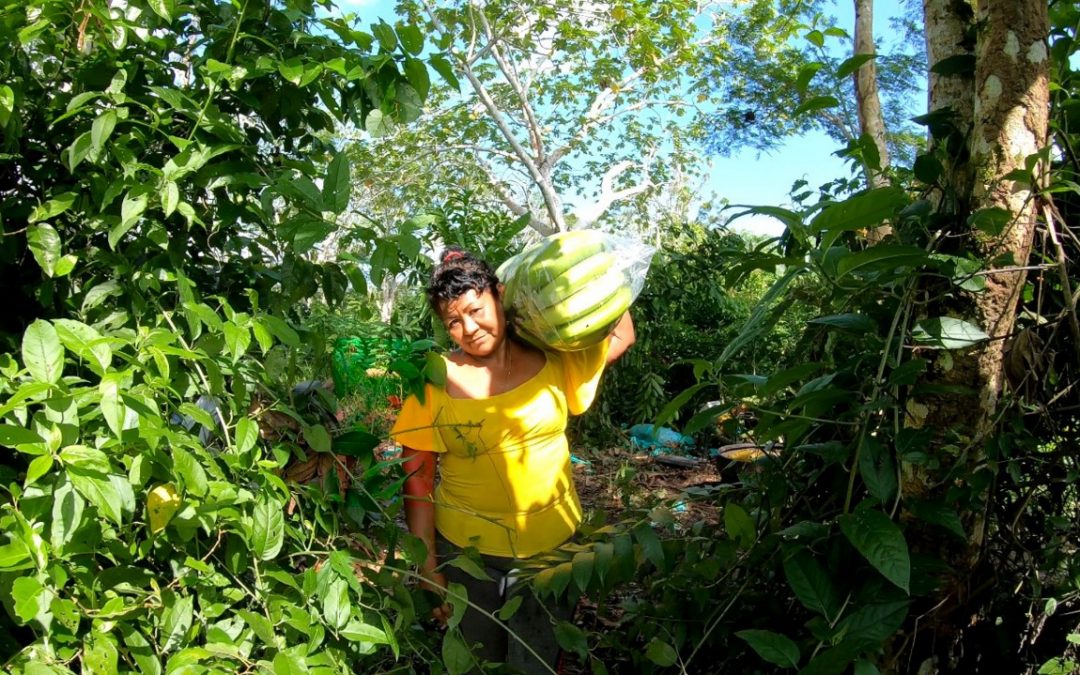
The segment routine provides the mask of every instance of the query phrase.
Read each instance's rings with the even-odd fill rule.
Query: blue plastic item
[[[654,453],[668,453],[672,451],[686,451],[694,447],[694,442],[692,438],[667,427],[656,427],[650,424],[639,424],[632,426],[629,430],[631,441],[636,447]]]

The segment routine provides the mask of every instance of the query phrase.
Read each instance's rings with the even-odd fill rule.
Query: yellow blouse
[[[474,546],[485,555],[525,558],[557,547],[573,535],[583,515],[573,478],[568,444],[565,434],[568,416],[583,413],[592,402],[608,355],[607,340],[596,346],[577,352],[546,353],[547,362],[533,378],[506,392],[480,399],[452,398],[444,388],[426,384],[424,404],[413,395],[407,398],[390,435],[404,447],[440,453],[440,479],[434,493],[436,529],[448,540],[459,547]]]

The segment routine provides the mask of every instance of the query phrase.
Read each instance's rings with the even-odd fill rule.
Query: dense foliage
[[[380,186],[377,200],[356,197],[351,163],[372,160],[371,145],[338,151],[336,129],[368,141],[417,118],[434,70],[456,83],[452,66],[414,25],[378,23],[366,33],[321,2],[130,2],[114,7],[63,0],[4,4],[1,22],[0,278],[10,301],[0,321],[0,662],[11,672],[465,672],[476,664],[452,623],[445,638],[425,625],[430,599],[410,583],[424,548],[399,527],[401,473],[392,452],[375,454],[396,400],[440,374],[427,350],[441,338],[416,286],[428,270],[422,251],[457,242],[499,263],[519,246],[529,218],[493,209],[491,195],[442,184],[436,202],[410,212],[394,201],[424,193],[424,181]],[[1011,226],[1009,211],[968,207],[944,177],[966,141],[947,113],[920,119],[936,142],[886,185],[867,191],[846,180],[795,195],[792,207],[755,209],[787,226],[779,240],[752,241],[681,218],[665,220],[661,248],[635,312],[639,343],[610,373],[594,410],[577,424],[575,439],[600,449],[619,441],[619,425],[650,421],[711,438],[718,416],[737,406],[752,413],[758,426],[736,430],[766,450],[754,464],[724,465],[726,483],[689,488],[674,502],[645,498],[613,520],[597,513],[577,539],[523,575],[539,593],[589,599],[596,622],[556,628],[562,646],[595,672],[897,672],[922,668],[971,673],[986,662],[1009,672],[1069,673],[1080,662],[1077,462],[1077,238],[1068,226],[1080,211],[1074,6],[1052,5],[1053,145],[1009,178],[1036,187],[1041,225],[1015,331],[994,337],[956,314],[1008,261],[986,254]],[[948,425],[924,401],[972,405],[970,389],[944,377],[991,338],[1008,342],[1005,393],[982,437]],[[671,16],[650,17],[650,3],[618,3],[633,60],[677,52],[656,74],[670,73],[691,35],[663,34]],[[801,106],[832,93],[815,89],[837,64],[786,52],[759,72],[794,74]],[[328,379],[335,346],[344,338],[369,377],[334,394],[316,382]],[[558,73],[546,97],[572,94],[574,73]],[[486,127],[466,109],[452,105],[446,116]],[[461,588],[448,589],[458,619],[468,605]],[[846,153],[859,166],[874,161],[856,142]],[[687,82],[657,82],[644,90],[672,93]],[[396,172],[426,164],[395,156]],[[1054,162],[1048,178],[1034,173],[1040,158]],[[885,222],[890,236],[868,237]],[[468,556],[451,563],[476,571]]]

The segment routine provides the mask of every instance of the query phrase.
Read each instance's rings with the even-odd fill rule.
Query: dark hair
[[[452,301],[471,290],[481,293],[488,289],[498,299],[498,279],[491,266],[460,247],[452,246],[443,251],[439,262],[433,269],[426,291],[428,302],[435,313],[440,315],[443,304]]]

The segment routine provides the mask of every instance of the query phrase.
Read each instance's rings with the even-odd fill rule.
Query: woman
[[[490,266],[458,248],[448,249],[433,272],[426,296],[433,310],[439,316],[458,349],[446,356],[446,387],[426,386],[423,402],[408,397],[390,435],[403,446],[404,466],[410,475],[405,484],[407,522],[411,532],[425,543],[430,553],[422,568],[426,588],[439,592],[451,582],[465,585],[470,602],[490,612],[498,610],[507,597],[515,561],[555,548],[570,538],[581,521],[582,511],[573,479],[565,430],[569,414],[582,414],[592,402],[603,367],[619,358],[634,343],[634,327],[627,312],[606,341],[576,353],[543,352],[517,340],[509,330],[500,297],[502,288]],[[552,630],[552,618],[568,618],[556,608],[541,607],[529,593],[508,623],[515,634],[526,637],[541,661],[488,618],[475,611],[466,612],[460,624],[466,643],[483,643],[477,654],[488,661],[506,662],[526,672],[548,672],[559,654]],[[439,561],[454,557],[470,545],[481,553],[490,581],[479,581],[453,567],[438,571]],[[450,608],[445,604],[433,612],[440,623],[448,620]],[[436,464],[440,465],[440,483],[435,487]]]

